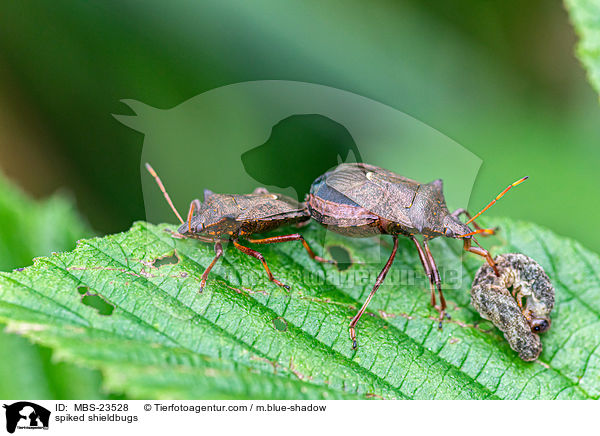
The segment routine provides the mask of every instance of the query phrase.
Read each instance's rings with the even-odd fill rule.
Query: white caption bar
[[[504,434],[508,431],[523,429],[532,434],[587,434],[590,428],[596,428],[598,402],[574,402],[524,401],[520,402],[450,401],[209,401],[30,401],[2,401],[4,407],[0,423],[0,434],[31,435],[117,435],[142,434],[146,436],[180,434],[216,435],[225,434],[256,435],[275,434],[279,435],[350,434],[366,433],[370,436],[439,434],[444,435],[485,435]]]

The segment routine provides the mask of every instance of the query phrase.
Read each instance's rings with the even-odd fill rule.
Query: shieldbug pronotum
[[[383,281],[390,268],[397,251],[399,235],[408,237],[414,242],[431,287],[431,304],[439,310],[439,328],[445,313],[446,303],[442,291],[439,273],[428,244],[429,240],[439,236],[463,239],[465,250],[483,256],[498,275],[490,253],[482,247],[472,247],[472,242],[478,244],[474,236],[478,234],[493,234],[495,230],[480,228],[474,221],[511,188],[524,181],[525,177],[510,185],[473,218],[465,209],[459,209],[452,213],[447,208],[443,193],[443,181],[439,179],[427,184],[423,184],[378,167],[362,163],[342,164],[316,179],[311,187],[307,202],[312,218],[333,231],[352,237],[366,237],[382,234],[392,234],[394,243],[391,255],[378,277],[372,290],[361,308],[350,324],[349,329],[354,348],[356,348],[356,338],[355,327],[373,296]],[[458,218],[463,214],[470,218],[465,224]],[[440,297],[440,305],[436,306],[435,288]],[[423,235],[423,249],[415,235]],[[472,223],[476,230],[468,227]]]
[[[520,358],[526,361],[532,361],[538,358],[542,350],[542,345],[538,334],[547,331],[550,327],[551,323],[549,315],[554,306],[555,298],[555,291],[548,277],[541,266],[530,257],[517,253],[511,253],[497,256],[494,260],[501,276],[497,276],[490,266],[485,264],[480,268],[475,277],[471,291],[471,300],[472,304],[482,317],[489,320],[502,331],[511,348],[519,354]]]
[[[204,203],[195,198],[190,205],[187,221],[183,220],[177,211],[157,174],[150,165],[146,163],[146,168],[155,179],[165,198],[181,224],[174,236],[181,239],[193,238],[206,242],[214,242],[215,256],[204,272],[201,279],[200,291],[204,289],[209,272],[223,253],[221,242],[228,239],[240,251],[259,260],[262,264],[270,280],[288,290],[289,286],[282,283],[273,276],[262,254],[248,247],[241,245],[238,241],[242,238],[253,244],[265,244],[300,241],[311,258],[320,262],[334,263],[316,255],[301,234],[282,235],[261,239],[252,239],[248,237],[255,233],[262,233],[270,231],[287,224],[297,224],[309,220],[310,216],[304,204],[284,195],[270,192],[264,188],[258,188],[251,194],[217,194],[208,190],[204,190]]]

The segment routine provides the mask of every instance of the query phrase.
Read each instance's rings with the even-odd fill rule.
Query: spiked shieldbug
[[[174,237],[181,239],[193,238],[205,242],[214,243],[215,256],[202,275],[200,287],[200,293],[204,288],[210,271],[223,253],[222,242],[228,240],[240,251],[259,260],[271,281],[287,290],[289,286],[281,282],[274,277],[261,253],[239,243],[240,238],[254,244],[265,244],[300,241],[311,258],[319,262],[332,263],[334,262],[317,256],[303,237],[299,233],[252,240],[249,235],[268,232],[284,225],[304,223],[309,220],[310,216],[304,204],[284,195],[270,192],[264,188],[257,188],[252,194],[216,194],[209,190],[204,190],[204,203],[195,198],[190,204],[187,221],[183,220],[173,204],[162,182],[152,167],[146,162],[146,168],[155,180],[171,208],[181,223]]]
[[[312,218],[330,230],[351,237],[368,237],[383,234],[392,235],[394,242],[392,252],[363,305],[351,322],[349,328],[353,348],[357,347],[355,327],[391,267],[398,248],[398,235],[410,238],[415,245],[425,272],[429,279],[431,291],[431,304],[439,310],[439,328],[445,314],[446,302],[442,292],[440,276],[427,241],[439,236],[464,240],[464,250],[483,256],[495,273],[499,273],[489,252],[480,246],[474,238],[476,234],[494,234],[494,229],[482,229],[474,221],[511,188],[524,181],[526,177],[510,185],[479,213],[473,217],[464,209],[459,209],[452,213],[447,208],[443,193],[443,183],[441,178],[425,185],[379,167],[362,163],[351,163],[340,165],[316,179],[312,185],[306,202]],[[423,235],[423,248],[414,235]],[[464,214],[469,219],[465,224],[458,218]],[[436,306],[436,288],[441,304]],[[475,230],[468,227],[472,222]],[[472,246],[472,242],[477,243],[477,247]]]

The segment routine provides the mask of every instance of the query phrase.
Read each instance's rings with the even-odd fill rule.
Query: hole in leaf
[[[283,332],[287,331],[288,327],[287,321],[281,317],[278,317],[273,320],[273,324],[276,330]]]
[[[165,265],[173,265],[179,263],[180,259],[178,256],[176,251],[173,251],[173,252],[161,257],[157,258],[152,264],[153,267],[159,268]]]
[[[114,310],[114,306],[106,301],[105,299],[96,293],[85,286],[81,286],[76,289],[82,295],[81,302],[85,305],[91,307],[97,310],[100,315],[110,316]]]
[[[332,257],[337,263],[337,267],[339,271],[343,271],[348,269],[352,264],[352,260],[349,253],[347,249],[341,246],[331,246],[327,248]]]

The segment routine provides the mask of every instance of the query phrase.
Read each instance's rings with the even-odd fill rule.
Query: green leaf
[[[93,234],[74,210],[73,203],[61,195],[55,195],[44,201],[37,202],[29,198],[0,174],[0,270],[4,271],[31,264],[31,259],[37,256],[49,254],[53,251],[58,251],[72,249],[77,239]]]
[[[0,175],[0,270],[8,270],[31,263],[31,259],[36,256],[50,254],[52,250],[68,250],[74,248],[76,239],[93,234],[76,214],[71,202],[61,196],[56,195],[45,201],[35,201],[30,199]],[[27,339],[0,332],[0,350],[10,359],[0,359],[0,398],[26,398],[49,399],[101,398],[105,396],[99,392],[100,378],[98,373],[82,368],[59,362],[53,362],[50,349],[32,345]],[[18,377],[14,376],[18,368]]]
[[[81,241],[73,252],[36,259],[33,267],[0,276],[0,318],[22,334],[54,349],[62,359],[102,369],[108,389],[137,397],[174,398],[390,398],[439,399],[472,398],[598,398],[600,394],[600,259],[577,243],[536,226],[497,219],[485,224],[502,226],[501,236],[487,243],[494,253],[520,251],[539,261],[556,285],[557,301],[551,330],[542,337],[544,349],[538,362],[522,362],[492,325],[482,320],[469,303],[469,290],[473,275],[482,262],[478,256],[462,253],[460,241],[439,238],[430,245],[440,267],[458,286],[445,292],[453,320],[444,323],[444,330],[437,330],[436,311],[429,306],[429,290],[412,242],[402,238],[395,263],[358,327],[359,349],[352,351],[347,325],[368,293],[390,250],[389,244],[380,244],[378,239],[353,239],[329,233],[314,223],[301,231],[318,253],[328,255],[323,246],[347,250],[351,264],[341,272],[335,266],[318,264],[310,260],[298,242],[258,246],[278,279],[292,286],[289,293],[269,282],[259,262],[230,247],[214,268],[203,293],[198,293],[200,276],[214,255],[212,246],[197,241],[173,239],[167,231],[173,226],[137,223],[125,233]],[[93,296],[112,307],[107,316],[82,301],[82,295]]]
[[[588,78],[598,93],[600,93],[600,0],[565,0],[565,2],[575,28],[580,39],[577,49],[577,54],[587,70]]]

